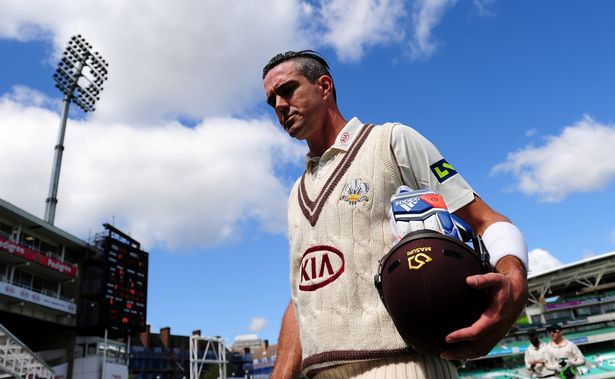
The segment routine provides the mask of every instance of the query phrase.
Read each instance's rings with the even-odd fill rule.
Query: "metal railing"
[[[52,368],[48,365],[34,353],[24,344],[7,330],[4,326],[0,324],[0,371],[4,372],[16,378],[26,378],[31,377],[52,379],[55,374]]]
[[[56,291],[45,289],[34,288],[31,284],[27,284],[16,281],[15,280],[11,281],[9,277],[0,273],[0,282],[2,282],[21,288],[43,295],[47,297],[57,299],[69,303],[75,304],[75,298],[66,297],[58,294]]]

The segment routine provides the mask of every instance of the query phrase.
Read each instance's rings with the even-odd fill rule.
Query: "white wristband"
[[[528,267],[528,249],[521,231],[513,224],[508,222],[495,222],[487,227],[482,236],[483,241],[490,255],[490,263],[495,267],[499,260],[505,256],[512,255],[520,259],[524,265],[527,273]]]

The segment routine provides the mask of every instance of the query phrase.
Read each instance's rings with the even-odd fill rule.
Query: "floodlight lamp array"
[[[85,112],[93,112],[96,101],[100,100],[99,94],[103,89],[103,84],[108,78],[108,64],[98,52],[91,52],[92,47],[80,34],[71,38],[54,74],[55,86],[66,96],[64,97],[78,106]]]

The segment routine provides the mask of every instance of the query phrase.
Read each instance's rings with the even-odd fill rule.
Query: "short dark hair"
[[[547,327],[547,331],[551,332],[554,331],[561,331],[562,329],[561,325],[557,323],[553,323]]]
[[[332,78],[329,66],[325,59],[317,52],[313,50],[303,50],[299,51],[289,51],[275,55],[263,68],[262,78],[264,79],[270,70],[280,64],[287,61],[292,61],[296,63],[296,67],[300,74],[307,78],[310,83],[314,83],[319,78],[324,75],[326,75]],[[333,86],[333,92],[334,98],[336,101],[336,95],[335,86]]]

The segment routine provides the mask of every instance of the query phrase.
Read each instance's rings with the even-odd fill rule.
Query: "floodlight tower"
[[[63,109],[57,143],[54,149],[54,158],[48,198],[46,200],[45,219],[50,225],[54,223],[58,187],[62,156],[64,139],[70,103],[74,103],[85,112],[93,112],[96,101],[100,99],[99,95],[103,88],[103,84],[107,77],[107,71],[108,63],[96,52],[91,51],[92,47],[80,34],[71,38],[54,74],[55,86],[64,94]]]

